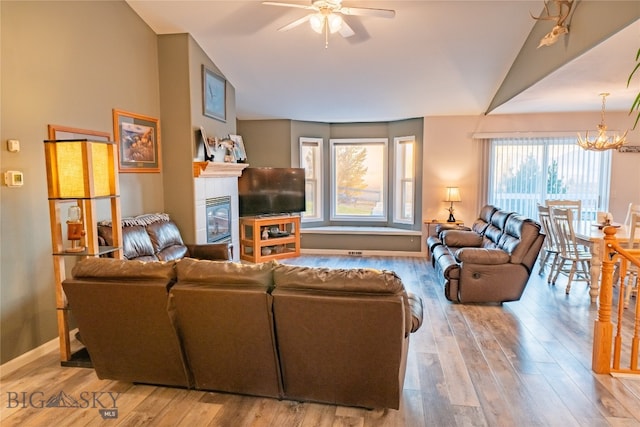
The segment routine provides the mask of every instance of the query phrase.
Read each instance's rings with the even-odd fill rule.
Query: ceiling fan
[[[312,29],[320,34],[325,33],[325,48],[328,47],[328,34],[337,32],[343,37],[352,37],[355,33],[352,28],[343,20],[342,15],[365,16],[392,18],[395,16],[395,11],[387,9],[346,7],[342,5],[342,0],[312,0],[310,5],[295,4],[265,1],[261,4],[267,5],[298,8],[313,11],[305,16],[290,23],[278,29],[278,31],[287,31],[309,21]]]

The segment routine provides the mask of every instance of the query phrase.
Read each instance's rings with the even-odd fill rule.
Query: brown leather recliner
[[[177,225],[171,220],[167,214],[146,214],[135,217],[122,219],[122,239],[123,255],[125,259],[145,261],[167,261],[180,259],[186,257],[214,260],[232,260],[232,245],[228,243],[188,244],[184,243]],[[111,223],[106,221],[98,223],[98,236],[100,245],[113,246]]]
[[[279,398],[283,397],[272,312],[272,297],[269,293],[273,286],[272,263],[256,264],[244,264],[191,259],[186,258],[176,263],[178,281],[170,292],[169,308],[185,351],[193,375],[196,388]]]
[[[72,270],[73,278],[68,278],[62,283],[73,315],[78,323],[82,341],[86,346],[97,375],[100,379],[113,379],[123,381],[186,387],[190,387],[193,382],[184,358],[180,341],[167,311],[168,287],[175,282],[174,262],[150,262],[118,260],[107,258],[88,258],[77,263]]]
[[[427,242],[432,254],[432,260],[438,279],[444,288],[446,298],[453,302],[468,303],[505,302],[518,300],[522,295],[544,240],[540,224],[535,221],[512,212],[505,211],[489,205],[483,208],[473,226],[469,230],[447,229],[440,232],[438,236],[430,236]]]
[[[289,399],[374,408],[384,407],[398,409],[403,389],[410,333],[418,329],[422,321],[422,303],[420,299],[407,293],[399,277],[392,272],[367,269],[337,269],[276,265],[274,271],[273,309],[285,396]]]

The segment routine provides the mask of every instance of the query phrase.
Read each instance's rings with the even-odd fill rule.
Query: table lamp
[[[460,192],[458,187],[446,187],[446,196],[444,201],[452,203],[448,209],[449,213],[449,217],[447,222],[455,222],[456,220],[454,216],[454,211],[453,202],[461,202]]]

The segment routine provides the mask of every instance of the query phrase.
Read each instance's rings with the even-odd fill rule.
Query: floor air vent
[[[362,256],[362,251],[348,251],[348,255],[353,256]]]

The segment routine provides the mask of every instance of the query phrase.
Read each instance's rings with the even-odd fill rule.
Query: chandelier
[[[617,133],[611,136],[607,135],[607,126],[605,122],[605,109],[606,97],[611,94],[607,93],[601,93],[602,99],[601,123],[597,126],[598,130],[598,136],[593,140],[589,140],[589,135],[587,130],[584,140],[580,134],[578,134],[578,145],[585,150],[600,151],[605,151],[611,149],[617,149],[626,143],[626,137],[628,130],[620,137]]]

